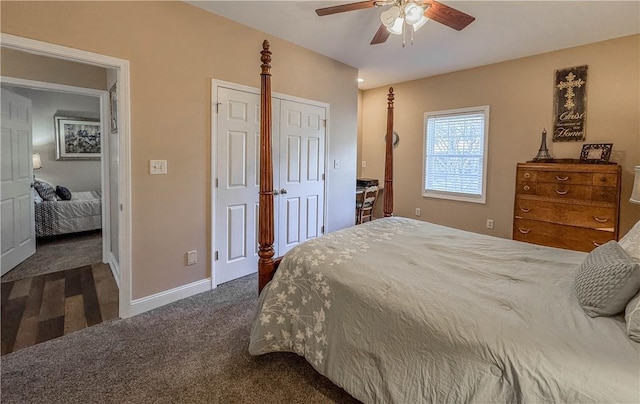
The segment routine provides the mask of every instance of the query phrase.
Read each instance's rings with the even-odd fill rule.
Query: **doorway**
[[[40,257],[29,258],[22,256],[11,265],[3,260],[2,269],[4,282],[99,262],[107,263],[109,259],[107,252],[111,251],[110,226],[108,204],[103,199],[104,182],[109,183],[109,172],[103,172],[102,159],[109,159],[109,149],[102,147],[104,136],[101,123],[106,117],[102,116],[100,104],[104,91],[88,89],[59,88],[54,84],[48,83],[45,89],[36,82],[22,81],[16,84],[7,84],[12,80],[8,77],[2,82],[3,96],[20,96],[29,101],[29,131],[23,131],[30,144],[18,152],[25,155],[15,156],[17,160],[33,163],[33,172],[29,171],[29,179],[33,186],[32,191],[34,200],[29,205],[30,216],[24,221],[30,223],[28,230],[17,233],[31,234],[35,225],[36,244],[46,249],[36,254]],[[67,157],[62,153],[64,134],[59,133],[65,122],[70,122],[77,119],[75,126],[86,129],[80,132],[87,133],[87,140],[79,144],[87,149],[93,157]],[[61,247],[71,242],[82,247],[69,249],[78,253],[66,255],[59,251]],[[46,186],[49,191],[45,196],[50,196],[44,200],[40,194]],[[26,227],[26,224],[15,223],[14,228]],[[6,189],[5,175],[1,186]],[[7,256],[3,245],[3,259]],[[77,147],[72,141],[69,146]],[[101,237],[101,229],[106,237]]]
[[[28,179],[35,187],[24,186],[29,209],[17,209],[31,214],[25,220],[15,221],[10,225],[19,234],[35,235],[35,253],[28,257],[23,254],[12,269],[4,259],[15,255],[8,244],[3,241],[2,284],[3,299],[1,304],[3,313],[2,355],[77,331],[118,317],[118,292],[116,275],[108,264],[111,247],[108,195],[109,171],[103,171],[103,161],[109,161],[109,136],[105,134],[101,123],[108,120],[100,108],[106,91],[82,88],[59,87],[52,83],[42,84],[25,80],[9,85],[6,78],[2,84],[3,122],[3,145],[17,143],[12,140],[17,137],[30,143],[27,147],[14,148],[18,155],[12,156],[11,161],[29,162]],[[25,105],[25,127],[18,130],[5,130],[6,124],[4,117],[13,118],[9,107],[19,102]],[[2,190],[7,188],[9,176],[3,165]],[[20,246],[22,237],[14,237]],[[3,219],[3,233],[8,225]],[[3,146],[3,160],[7,153]]]
[[[101,107],[103,116],[108,116],[110,106],[117,118],[118,135],[116,143],[113,148],[117,153],[117,160],[110,166],[115,166],[116,172],[112,179],[117,179],[115,185],[102,181],[107,190],[103,190],[103,196],[110,195],[108,214],[112,220],[110,226],[114,231],[115,241],[110,252],[102,252],[108,256],[108,260],[119,280],[119,302],[118,313],[121,318],[132,316],[131,299],[131,246],[130,151],[130,104],[129,61],[112,57],[6,34],[2,34],[2,47],[57,59],[105,68],[113,70],[115,82],[117,82],[117,104],[109,105],[107,93],[102,95]],[[113,256],[116,251],[117,257]]]

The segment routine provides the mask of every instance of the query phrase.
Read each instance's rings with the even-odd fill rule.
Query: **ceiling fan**
[[[374,36],[370,44],[372,45],[386,42],[390,34],[403,35],[403,47],[405,43],[404,37],[406,30],[410,30],[411,38],[413,44],[413,33],[431,19],[459,31],[463,29],[476,19],[472,16],[433,0],[373,0],[371,1],[364,1],[322,8],[314,10],[318,16],[324,16],[344,12],[370,8],[390,6],[387,10],[383,11],[380,16],[382,24]]]

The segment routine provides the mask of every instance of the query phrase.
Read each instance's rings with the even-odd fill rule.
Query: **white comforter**
[[[585,254],[475,234],[403,218],[388,218],[336,232],[297,247],[285,257],[271,283],[263,290],[251,335],[250,353],[256,355],[276,351],[291,351],[305,356],[314,368],[361,401],[369,403],[496,403],[577,403],[581,402],[638,403],[640,399],[640,345],[627,338],[622,317],[590,318],[584,313],[575,296],[574,275]]]

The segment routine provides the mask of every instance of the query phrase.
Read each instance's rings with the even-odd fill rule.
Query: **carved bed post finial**
[[[384,217],[390,217],[393,213],[393,149],[394,105],[394,99],[393,88],[390,86],[387,101],[388,99],[387,120],[386,145],[385,152],[385,169],[383,209]]]
[[[272,146],[271,140],[272,124],[271,119],[272,115],[271,94],[271,76],[270,71],[271,53],[269,49],[269,43],[266,39],[263,43],[263,49],[260,53],[262,62],[261,81],[260,136],[260,180],[259,203],[259,220],[258,239],[259,247],[258,252],[259,292],[268,283],[275,271],[275,264],[273,258],[275,253],[273,245],[274,241],[274,210],[273,177]]]
[[[261,66],[262,70],[261,74],[265,74],[270,75],[271,64],[271,56],[272,54],[270,50],[270,44],[268,40],[264,40],[262,45],[263,49],[260,53],[261,53],[261,60],[262,64]]]

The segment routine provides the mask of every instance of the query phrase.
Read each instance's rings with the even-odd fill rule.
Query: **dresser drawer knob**
[[[606,218],[600,218],[596,216],[593,216],[593,219],[597,222],[601,223],[605,223],[610,219]]]
[[[592,244],[596,247],[602,246],[601,245],[601,244],[596,242],[592,240]]]
[[[566,181],[570,178],[567,176],[562,177],[556,176],[555,176],[556,180],[559,181]]]
[[[528,191],[530,190],[530,186],[526,185],[523,187],[524,191]]]
[[[566,195],[568,192],[568,190],[560,190],[556,189],[555,192],[559,195]]]
[[[607,180],[607,178],[603,176],[601,176],[600,179],[601,182],[606,182]]]
[[[518,227],[519,232],[523,234],[528,234],[530,231],[530,229],[525,229]]]
[[[525,208],[519,207],[520,210],[525,213],[528,213],[532,210],[529,208]]]
[[[531,174],[527,172],[527,173],[524,174],[524,178],[529,179],[531,176]]]

